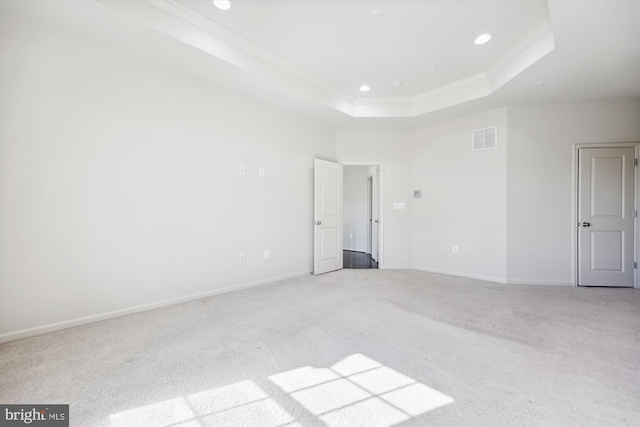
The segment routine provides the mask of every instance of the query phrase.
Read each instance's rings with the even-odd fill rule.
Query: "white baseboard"
[[[12,341],[26,338],[69,328],[88,324],[100,321],[155,309],[199,299],[249,288],[307,275],[311,273],[307,271],[249,283],[231,286],[224,288],[201,293],[127,308],[108,312],[64,321],[22,330],[0,334],[0,343]]]
[[[416,269],[412,266],[406,265],[390,265],[384,264],[386,265],[379,265],[379,269],[399,270],[414,270]]]
[[[535,279],[508,279],[506,284],[515,285],[529,285],[552,286],[574,286],[572,282],[560,281],[541,280]]]

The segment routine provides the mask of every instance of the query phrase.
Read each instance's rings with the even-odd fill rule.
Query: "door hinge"
[[[634,159],[634,166],[638,166],[638,159],[636,159],[638,158]]]
[[[634,262],[634,269],[637,269],[637,262]]]
[[[639,211],[635,210],[633,212],[633,217],[636,218],[638,217],[638,212]]]

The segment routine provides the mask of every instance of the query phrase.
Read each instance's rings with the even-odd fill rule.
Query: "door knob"
[[[580,225],[582,225],[582,227],[590,227],[590,223],[586,222],[584,222]]]
[[[321,225],[323,223],[320,221],[315,221],[316,226],[317,225]]]

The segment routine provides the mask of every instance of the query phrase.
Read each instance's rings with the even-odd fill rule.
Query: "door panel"
[[[314,168],[314,274],[316,275],[344,268],[342,255],[343,247],[343,221],[342,217],[343,203],[343,165],[336,163],[315,159]]]
[[[623,197],[625,184],[624,177],[624,156],[617,157],[591,157],[591,169],[592,179],[591,194],[591,217],[619,217],[623,218],[625,215],[625,198]]]
[[[340,254],[340,248],[335,243],[340,234],[338,228],[334,227],[330,228],[321,228],[322,240],[322,260],[326,262],[334,260],[338,258]]]
[[[337,189],[340,183],[340,170],[322,166],[321,169],[321,175],[322,189],[321,194],[322,200],[320,205],[321,209],[321,216],[326,217],[335,217],[339,215],[339,210],[341,202],[342,201],[337,198],[334,190]]]
[[[619,231],[591,231],[591,255],[592,257],[591,264],[593,271],[614,271],[612,272],[622,271],[623,267],[624,245],[624,234]],[[599,251],[604,247],[606,250]]]
[[[579,153],[578,214],[578,282],[579,286],[612,286],[633,287],[634,281],[634,174],[635,148],[580,148]]]

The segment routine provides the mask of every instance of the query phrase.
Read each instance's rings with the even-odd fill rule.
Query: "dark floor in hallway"
[[[363,253],[363,252],[348,251],[344,250],[343,253],[343,264],[344,268],[353,269],[378,269],[378,263],[372,259],[370,254]]]

